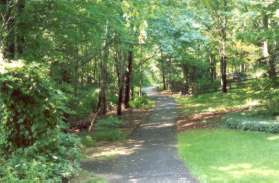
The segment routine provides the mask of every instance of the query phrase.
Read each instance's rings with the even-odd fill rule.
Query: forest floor
[[[131,136],[126,143],[115,144],[111,147],[107,149],[103,149],[103,153],[116,153],[117,156],[110,158],[90,158],[82,161],[82,168],[90,172],[94,172],[96,176],[104,178],[107,182],[146,182],[144,183],[153,182],[184,182],[186,183],[197,182],[190,174],[187,168],[179,158],[177,154],[176,126],[175,126],[177,114],[175,101],[170,96],[161,95],[153,90],[148,91],[149,96],[156,101],[156,106],[144,120],[140,126]],[[97,156],[96,150],[92,155],[92,157]]]

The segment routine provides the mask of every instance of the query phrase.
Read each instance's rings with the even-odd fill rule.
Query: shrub
[[[106,128],[107,129],[98,130],[98,129],[95,131],[93,136],[96,141],[114,141],[123,140],[127,137],[126,136],[123,132],[122,133],[120,129],[116,129]]]
[[[37,65],[27,65],[10,69],[1,75],[0,82],[1,97],[2,101],[1,112],[2,110],[0,129],[1,138],[0,143],[0,153],[3,158],[0,171],[0,182],[61,182],[61,177],[70,177],[78,168],[79,151],[77,138],[69,134],[63,134],[62,129],[66,127],[61,117],[64,109],[64,97],[63,93],[55,89],[53,84],[48,78],[47,73],[47,69],[40,69],[45,67]]]
[[[123,123],[123,121],[116,117],[108,117],[106,118],[105,118],[98,120],[96,127],[98,129],[111,128],[115,128],[120,127]]]
[[[146,109],[151,108],[152,108],[152,107],[154,104],[155,103],[146,96],[141,96],[143,97],[136,97],[132,100],[130,101],[129,105],[133,108],[139,109],[142,108]]]
[[[97,141],[113,141],[122,140],[126,138],[125,134],[119,129],[123,123],[123,121],[116,117],[109,117],[105,118],[98,120],[96,126],[96,130],[93,135],[94,139]]]
[[[200,81],[199,79],[193,87],[192,85],[193,91],[191,92],[195,95],[209,92],[216,91],[218,90],[220,86],[220,82],[216,80],[214,81],[210,81],[207,79],[200,79]]]
[[[268,110],[271,114],[272,115],[279,115],[279,89],[275,90],[277,89],[270,89],[270,90],[266,96],[265,96],[267,103]]]
[[[81,143],[86,147],[90,147],[95,146],[96,142],[96,141],[91,135],[85,134],[87,135],[81,136]]]
[[[67,101],[65,102],[69,110],[65,112],[69,118],[70,116],[70,121],[74,121],[83,118],[87,117],[92,111],[92,110],[97,109],[98,97],[98,88],[97,90],[95,86],[87,87],[80,87],[76,90],[79,92],[75,93],[74,88],[69,84],[64,83],[61,88],[61,89],[67,96]]]
[[[242,115],[236,114],[231,114],[233,115],[228,115],[224,120],[225,127],[233,129],[238,129],[248,131],[257,131],[271,133],[279,133],[279,122],[275,121],[276,120],[263,119],[255,117],[247,117]]]

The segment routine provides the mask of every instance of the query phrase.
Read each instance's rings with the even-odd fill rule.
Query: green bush
[[[123,121],[116,117],[108,117],[106,118],[105,118],[98,120],[96,127],[97,129],[112,128],[116,128],[120,127],[123,123]]]
[[[119,129],[106,128],[104,129],[98,130],[98,129],[95,131],[93,136],[96,141],[113,141],[124,140],[126,137],[126,135]]]
[[[136,97],[132,100],[130,101],[129,105],[133,108],[139,109],[143,108],[145,109],[152,108],[154,104],[155,103],[146,96],[141,96],[143,97]]]
[[[75,93],[73,86],[69,84],[64,84],[61,88],[61,90],[65,93],[66,93],[67,98],[66,105],[67,106],[69,110],[67,111],[66,112],[70,118],[72,120],[76,120],[87,117],[92,111],[92,110],[97,109],[98,97],[98,91],[95,86],[89,87],[80,87],[77,89],[77,93]]]
[[[126,138],[125,134],[119,129],[123,123],[123,121],[116,117],[109,117],[105,118],[98,120],[96,126],[96,130],[93,135],[94,139],[97,141],[113,141],[122,140]]]
[[[96,141],[91,135],[85,134],[87,135],[81,136],[81,141],[82,145],[84,145],[86,147],[91,147],[96,145]]]
[[[224,120],[224,123],[225,127],[232,129],[238,129],[246,131],[257,131],[271,133],[279,133],[279,122],[271,119],[266,118],[254,117],[242,115],[240,115],[236,113],[236,114],[227,115]]]
[[[272,115],[279,115],[279,89],[270,89],[265,97],[267,102],[267,106],[268,110],[271,114]]]
[[[219,91],[218,90],[220,86],[220,82],[216,80],[214,81],[210,81],[207,79],[200,79],[200,81],[199,79],[193,87],[192,85],[193,91],[191,92],[195,95],[209,92],[215,91]]]
[[[0,153],[2,158],[0,172],[0,182],[61,182],[62,177],[71,177],[78,168],[78,164],[80,155],[78,146],[79,142],[75,136],[61,132],[66,127],[61,117],[65,108],[63,104],[65,98],[62,92],[55,89],[53,84],[48,78],[47,73],[47,69],[39,69],[44,67],[36,65],[27,65],[25,66],[10,69],[1,75],[0,82],[0,87],[2,103],[1,109],[0,138]]]
[[[259,78],[261,79],[257,79],[249,81],[250,86],[255,90],[258,90],[267,91],[271,88],[273,84],[272,80],[271,80],[268,78]]]

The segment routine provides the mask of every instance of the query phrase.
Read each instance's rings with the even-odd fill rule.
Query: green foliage
[[[71,111],[70,114],[71,117],[77,119],[81,119],[87,117],[90,113],[96,109],[97,109],[98,99],[99,90],[94,87],[82,87],[84,88],[79,88],[77,94],[76,94],[73,92],[68,92],[68,99],[69,99],[67,103],[68,107],[70,110]]]
[[[108,117],[98,120],[96,127],[98,129],[114,128],[119,128],[123,123],[124,122],[120,119],[119,118],[110,116],[111,117]]]
[[[52,83],[46,75],[47,71],[43,66],[35,64],[31,64],[9,69],[0,77],[1,98],[3,103],[2,110],[0,131],[1,137],[1,149],[0,153],[4,159],[0,171],[1,176],[0,180],[11,182],[43,182],[47,181],[60,182],[62,177],[70,177],[78,168],[79,151],[77,139],[71,135],[62,133],[62,129],[66,127],[62,119],[62,113],[65,108],[63,104],[64,98],[63,93],[54,88]]]
[[[207,112],[220,112],[228,110],[239,109],[247,107],[252,107],[258,103],[258,100],[262,99],[261,92],[259,92],[250,88],[244,88],[242,89],[238,89],[232,90],[226,94],[225,94],[218,92],[211,93],[199,95],[198,96],[186,97],[181,96],[176,98],[177,103],[181,105],[185,114],[190,115],[198,113]]]
[[[116,117],[107,117],[97,121],[96,129],[95,130],[92,135],[93,139],[97,141],[114,141],[123,140],[127,137],[126,136],[120,129],[120,128],[123,124],[123,121],[120,119]]]
[[[82,145],[86,147],[92,147],[96,145],[96,140],[90,135],[86,134],[84,135],[83,135],[80,137]]]
[[[279,115],[279,90],[277,89],[278,90],[271,89],[271,90],[268,95],[267,98],[267,103],[268,111],[273,115]]]
[[[51,139],[42,139],[38,140],[35,144],[27,148],[20,148],[15,151],[8,159],[1,159],[2,162],[0,170],[1,175],[0,180],[2,182],[9,182],[13,183],[20,182],[29,182],[33,183],[38,182],[61,182],[62,177],[68,178],[76,174],[79,169],[79,160],[80,156],[79,151],[79,142],[76,137],[56,131],[55,137],[51,136],[49,138]]]
[[[201,79],[197,81],[194,84],[193,89],[193,93],[194,95],[201,94],[205,93],[218,91],[218,90],[220,87],[220,81],[214,80],[215,81],[210,81],[207,79]]]
[[[250,116],[246,113],[234,113],[236,114],[231,114],[226,116],[224,120],[224,123],[225,127],[233,129],[238,129],[246,131],[257,131],[271,133],[279,133],[279,121],[268,119],[268,116],[265,116],[264,118],[257,115],[251,116]]]
[[[99,130],[98,129],[95,131],[93,136],[96,141],[117,141],[126,139],[126,135],[119,129],[107,128]]]
[[[154,105],[154,101],[153,101],[149,98],[146,96],[142,96],[140,97],[136,97],[132,100],[131,100],[129,104],[132,108],[141,109],[149,109],[153,107]]]
[[[264,104],[267,105],[268,111],[273,115],[279,115],[279,90],[277,86],[276,87],[276,82],[278,82],[279,81],[274,81],[270,79],[266,78],[262,79],[256,80],[251,83],[251,87],[255,89],[253,90],[257,90],[261,91],[261,98],[264,99]]]

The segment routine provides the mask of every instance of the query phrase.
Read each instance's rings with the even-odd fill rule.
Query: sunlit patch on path
[[[174,100],[167,96],[159,95],[154,88],[150,88],[145,91],[156,101],[156,106],[153,110],[148,118],[134,134],[127,143],[116,146],[107,147],[105,151],[91,153],[92,160],[87,160],[82,163],[82,167],[87,170],[94,172],[99,176],[103,177],[110,182],[118,182],[122,183],[129,182],[140,182],[149,183],[156,182],[165,183],[174,182],[189,183],[196,182],[194,178],[189,173],[187,169],[177,155],[176,142],[176,132],[175,121],[177,116],[176,107]],[[111,159],[98,159],[98,157],[105,156],[105,154],[118,156],[117,158]]]

